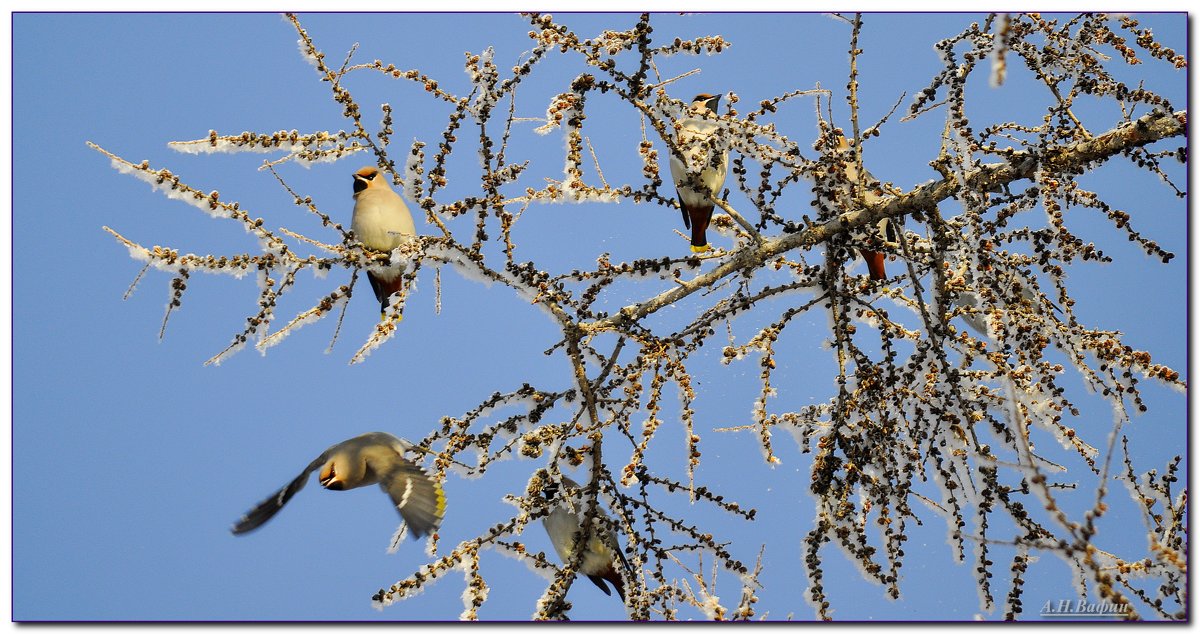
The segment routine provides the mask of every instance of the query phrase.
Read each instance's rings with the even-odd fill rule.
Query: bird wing
[[[231,529],[233,534],[238,535],[255,530],[270,519],[298,492],[304,488],[311,473],[320,467],[328,458],[328,450],[311,463],[295,478],[288,484],[247,512]]]
[[[898,225],[903,223],[902,217],[894,221],[888,218],[882,219],[879,224],[881,231],[883,240],[887,243],[895,244],[899,242]]]
[[[609,545],[610,549],[615,552],[624,569],[632,574],[632,568],[627,560],[622,548],[617,540],[615,532],[610,531],[608,535]]]
[[[370,285],[377,300],[382,303],[386,302],[388,296],[384,287],[384,283],[380,280],[372,273],[368,271],[367,275]]]
[[[595,575],[587,575],[588,579],[599,588],[608,596],[612,594],[610,590],[604,582],[606,577]]]
[[[440,483],[431,478],[421,467],[403,458],[397,458],[393,466],[381,479],[380,486],[386,491],[415,538],[419,538],[437,530],[443,518],[446,504],[444,491]]]
[[[677,196],[677,200],[680,208],[685,228],[690,229],[691,227],[690,215],[689,214],[688,209],[683,202],[682,197]]]

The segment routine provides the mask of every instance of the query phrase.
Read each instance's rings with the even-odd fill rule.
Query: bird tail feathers
[[[859,250],[866,261],[870,277],[870,279],[877,281],[886,279],[885,262],[885,255],[880,252],[863,249]]]

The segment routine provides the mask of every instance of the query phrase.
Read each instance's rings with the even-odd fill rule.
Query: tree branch
[[[814,226],[804,231],[775,238],[766,238],[761,244],[749,246],[734,252],[731,258],[712,270],[638,304],[629,305],[609,317],[581,325],[584,331],[591,333],[619,329],[715,283],[726,276],[756,268],[773,257],[796,248],[809,248],[847,230],[934,207],[940,202],[956,195],[964,185],[974,191],[993,191],[1008,183],[1033,176],[1041,165],[1057,170],[1104,160],[1124,151],[1187,133],[1187,110],[1172,113],[1153,112],[1092,138],[1049,150],[1043,156],[1027,151],[1013,151],[1005,162],[984,165],[960,179],[951,175],[876,205],[869,205],[843,214],[831,221]]]

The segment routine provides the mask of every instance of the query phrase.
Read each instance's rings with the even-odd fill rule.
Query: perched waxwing
[[[327,489],[339,491],[377,484],[387,493],[414,537],[419,538],[437,530],[443,518],[446,502],[442,486],[416,464],[403,456],[414,445],[385,432],[370,432],[338,443],[330,447],[314,460],[291,482],[248,512],[233,526],[232,533],[240,535],[254,530],[269,520],[298,492],[304,488],[311,473],[319,469],[319,483]]]
[[[859,251],[867,264],[870,279],[877,281],[886,279],[885,253],[866,248],[860,248]],[[875,228],[876,235],[885,243],[898,244],[898,235],[892,222],[885,218],[878,222]]]
[[[957,306],[967,309],[960,315],[971,329],[984,337],[989,337],[985,311],[989,308],[979,294],[974,280],[974,276],[968,267],[967,262],[962,262],[956,272],[964,288],[956,294],[953,301]],[[1014,289],[1018,290],[1020,298],[1014,302],[1008,303],[1007,309],[1034,310],[1043,300],[1055,311],[1061,312],[1060,308],[1048,299],[1039,297],[1038,293],[1028,286],[1024,279],[1016,273],[1005,271],[998,274],[1000,281],[1010,292]]]
[[[401,196],[391,189],[386,177],[377,167],[364,167],[353,174],[354,205],[351,227],[357,239],[370,249],[387,253],[416,236],[415,226],[411,215]],[[367,272],[368,279],[381,308],[381,319],[386,312],[391,295],[402,290],[403,276],[399,270],[385,273]]]
[[[562,486],[554,482],[547,484],[543,490],[549,504],[553,505],[553,509],[543,520],[543,525],[559,557],[564,563],[571,561],[576,535],[582,535],[582,524],[585,508],[578,496],[581,490],[578,484],[566,476],[560,475]],[[614,553],[626,570],[630,569],[613,531],[607,529],[603,535],[592,535],[586,546],[586,551],[577,570],[586,576],[607,595],[612,595],[604,581],[611,583],[621,599],[625,600],[624,582],[613,564]],[[598,509],[597,513],[606,517],[602,509]]]
[[[715,114],[720,95],[714,96],[703,93],[694,98],[689,109],[690,116],[681,120],[677,138],[678,148],[687,161],[686,165],[672,152],[670,158],[670,170],[676,187],[685,227],[691,229],[691,252],[700,253],[710,250],[705,234],[715,208],[709,197],[719,195],[725,180],[728,166],[728,152],[717,147],[721,142],[716,136],[718,127],[715,121],[704,117],[705,113]],[[702,189],[698,189],[691,184],[697,180]]]
[[[981,312],[984,307],[981,297],[972,289],[959,292],[954,299],[954,303],[958,306],[969,310],[962,313],[961,316],[970,328],[983,337],[988,337],[987,324],[983,313]]]
[[[895,225],[890,219],[884,218],[874,225],[850,231],[850,235],[857,241],[865,244],[883,246],[889,244],[897,244],[899,239]],[[882,183],[864,168],[865,181],[860,179],[857,167],[847,156],[845,176],[848,183],[856,185],[863,184],[862,191],[863,202],[869,205],[878,204],[884,200]],[[867,265],[870,279],[876,281],[886,279],[885,254],[879,250],[860,246],[859,251]],[[844,135],[838,129],[834,133],[837,143],[837,151],[849,155],[849,145]]]

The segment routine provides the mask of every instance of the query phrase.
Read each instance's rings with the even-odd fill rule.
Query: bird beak
[[[356,194],[364,190],[368,187],[368,181],[365,179],[357,175],[354,176],[353,190],[355,194]]]

